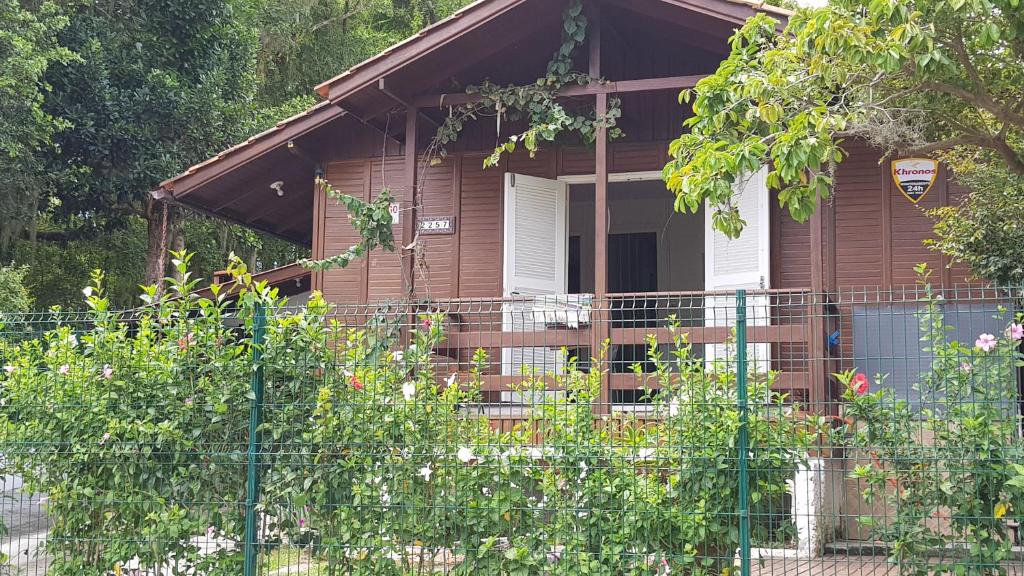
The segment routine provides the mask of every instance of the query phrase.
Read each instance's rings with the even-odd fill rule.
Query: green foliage
[[[43,102],[49,88],[44,79],[49,67],[57,63],[67,63],[73,59],[72,53],[57,42],[57,34],[69,22],[57,4],[43,1],[31,9],[17,0],[3,0],[0,4],[0,103],[0,170],[4,175],[4,193],[0,195],[0,248],[4,248],[32,219],[38,199],[38,189],[47,179],[44,170],[34,162],[35,154],[41,149],[49,146],[54,133],[66,126],[66,122],[46,112]]]
[[[887,152],[911,155],[953,151],[975,161],[952,164],[960,175],[970,169],[1024,175],[1024,118],[1019,109],[1019,87],[1024,81],[1024,55],[1019,46],[1024,33],[1024,14],[1016,0],[832,0],[827,7],[797,10],[780,35],[777,22],[763,13],[750,19],[731,39],[731,52],[715,74],[701,81],[692,92],[683,92],[681,100],[692,103],[694,115],[685,123],[689,131],[671,144],[672,161],[665,167],[665,180],[677,195],[676,210],[696,210],[706,201],[712,206],[714,227],[731,236],[739,235],[745,223],[734,202],[734,183],[763,166],[769,166],[768,185],[780,191],[778,200],[800,222],[807,219],[820,199],[831,195],[833,167],[845,157],[841,147],[844,138],[861,137]]]
[[[24,313],[30,310],[32,303],[32,299],[26,287],[26,277],[29,272],[28,267],[11,265],[0,265],[0,320],[5,313]]]
[[[734,375],[727,364],[694,358],[681,331],[669,359],[652,343],[653,378],[663,390],[653,404],[661,418],[641,422],[633,415],[601,416],[597,411],[603,363],[586,373],[573,362],[554,381],[566,397],[544,395],[545,377],[529,377],[519,391],[536,399],[525,421],[508,433],[492,429],[487,416],[469,408],[478,405],[486,354],[478,350],[470,375],[438,374],[433,355],[445,337],[445,317],[422,314],[404,346],[386,321],[345,329],[332,320],[330,306],[316,294],[305,308],[288,310],[272,289],[253,283],[244,265],[236,260],[230,269],[241,294],[229,309],[225,287],[214,287],[214,299],[196,299],[188,254],[175,254],[174,267],[181,278],[161,297],[152,286],[144,291],[146,306],[127,317],[112,309],[102,290],[102,274],[85,293],[89,311],[81,324],[62,323],[36,339],[0,342],[0,441],[7,471],[25,476],[28,491],[48,493],[50,574],[101,575],[134,562],[148,571],[172,567],[209,574],[238,574],[239,553],[228,546],[211,554],[200,554],[196,537],[238,542],[242,532],[253,343],[248,339],[257,305],[267,307],[269,318],[261,359],[268,385],[262,436],[263,497],[258,507],[269,535],[308,548],[328,574],[377,575],[432,574],[443,568],[454,574],[663,574],[667,570],[716,576],[732,565],[739,525],[735,443],[740,421]],[[809,428],[776,397],[749,413],[751,481],[754,503],[781,493],[813,440]],[[751,377],[751,397],[768,398],[772,377]]]
[[[969,196],[959,205],[935,209],[930,214],[936,219],[935,232],[936,239],[925,242],[948,255],[955,261],[967,264],[975,276],[1006,286],[1024,285],[1024,179],[1000,170],[971,170],[957,177],[958,181],[971,189]]]
[[[347,209],[349,221],[361,237],[360,242],[337,255],[321,260],[301,260],[300,263],[313,270],[328,270],[334,268],[346,268],[355,260],[362,257],[379,246],[390,253],[395,250],[393,227],[393,218],[389,211],[389,207],[394,200],[388,189],[384,188],[372,202],[365,202],[350,195],[340,193],[322,178],[318,183],[328,196],[335,199]]]
[[[617,119],[622,115],[618,98],[609,98],[609,111],[599,117],[592,108],[579,112],[568,109],[558,101],[558,92],[569,84],[583,85],[603,81],[573,69],[573,57],[585,41],[588,22],[580,0],[574,0],[563,14],[562,43],[547,65],[546,75],[527,85],[499,86],[489,82],[467,87],[466,93],[479,95],[482,100],[456,107],[438,130],[432,146],[443,154],[444,146],[457,140],[466,123],[477,119],[486,112],[496,114],[499,123],[525,121],[527,128],[521,132],[510,136],[485,159],[484,167],[498,166],[503,154],[514,152],[520,144],[533,157],[540,142],[553,142],[565,133],[575,133],[586,143],[593,144],[599,127],[608,128],[609,139],[621,136],[621,132],[616,126]]]
[[[24,477],[28,491],[48,493],[47,511],[53,519],[46,547],[53,558],[49,571],[54,574],[104,574],[136,557],[142,566],[163,566],[170,558],[210,574],[237,574],[237,565],[228,551],[200,557],[193,535],[238,534],[243,521],[232,505],[244,499],[244,450],[248,407],[249,343],[232,335],[225,298],[199,301],[187,296],[196,286],[187,271],[189,256],[180,253],[174,264],[184,277],[165,296],[128,323],[112,310],[103,292],[101,273],[94,274],[94,284],[85,290],[91,328],[86,330],[62,324],[38,339],[12,344],[0,341],[0,353],[6,365],[2,400],[11,409],[3,413],[2,439],[10,468]],[[259,286],[248,286],[263,300],[273,302],[273,294]],[[251,312],[251,304],[243,301],[243,314]]]
[[[255,11],[260,31],[260,46],[257,64],[259,83],[257,98],[259,102],[273,106],[307,94],[312,87],[379,53],[468,4],[470,0],[258,0]]]
[[[257,38],[252,28],[237,15],[243,4],[232,0],[205,0],[183,4],[142,0],[125,3],[113,14],[103,2],[84,0],[68,6],[69,22],[59,37],[62,45],[78,54],[78,59],[49,69],[46,79],[53,88],[44,105],[48,113],[74,122],[56,137],[58,146],[47,162],[53,170],[75,170],[74,184],[54,191],[59,202],[53,213],[71,228],[117,228],[129,214],[140,214],[148,193],[160,181],[242,138],[252,125],[251,97],[255,84],[253,64]]]
[[[889,546],[891,562],[898,563],[902,574],[1005,574],[1003,563],[1013,558],[1009,519],[1018,520],[1024,503],[1024,494],[1013,465],[1023,457],[1014,440],[1017,434],[1017,370],[1023,365],[1019,348],[1024,332],[1019,315],[1009,325],[1004,336],[981,335],[974,347],[949,339],[940,297],[932,292],[924,266],[920,267],[925,293],[919,315],[923,342],[934,356],[930,371],[922,375],[917,389],[923,398],[919,411],[905,401],[895,399],[891,389],[871,390],[867,376],[852,371],[837,375],[846,388],[844,395],[849,424],[845,427],[852,446],[861,450],[868,463],[856,467],[851,476],[865,482],[865,501],[883,500],[891,514],[890,518],[862,517],[861,522],[874,537]],[[935,551],[944,552],[936,561]]]

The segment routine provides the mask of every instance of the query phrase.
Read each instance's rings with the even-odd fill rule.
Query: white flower
[[[92,296],[93,292],[93,287],[89,286],[82,289],[82,292],[87,298]]]
[[[394,351],[392,354],[393,358],[395,362],[400,363],[403,361],[404,357],[404,352],[402,351]]]
[[[669,405],[669,414],[672,418],[678,416],[680,407],[678,399],[674,398]]]
[[[469,463],[476,459],[476,457],[473,452],[471,448],[467,447],[463,447],[458,450],[457,454],[457,458],[464,463]]]
[[[490,488],[488,487],[483,487],[482,490],[482,494],[486,497],[490,497],[492,493]]]
[[[447,381],[447,386],[450,387],[456,382],[458,375],[457,373],[453,373],[447,378],[446,383]]]
[[[74,347],[78,345],[78,341],[76,336],[73,334],[69,334],[66,340],[65,339],[66,342],[69,346]]]
[[[406,382],[402,387],[402,392],[404,397],[407,402],[412,400],[416,393],[416,386],[414,382]]]
[[[107,379],[111,379],[113,377],[114,369],[108,364],[103,367],[102,374],[103,378]]]
[[[429,482],[433,471],[429,463],[427,465],[419,469],[418,474],[423,477],[426,482]]]
[[[9,375],[14,373],[16,369],[15,366],[11,365],[5,365],[3,368],[5,372]]]
[[[638,453],[638,460],[650,460],[654,456],[656,452],[654,448],[643,448]]]
[[[63,364],[58,368],[57,372],[62,375],[66,375],[70,371],[70,367],[69,364]]]

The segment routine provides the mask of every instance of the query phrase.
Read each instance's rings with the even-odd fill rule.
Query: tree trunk
[[[147,233],[147,246],[145,280],[146,285],[158,285],[158,294],[163,293],[162,281],[165,276],[166,263],[168,222],[170,209],[166,204],[149,198],[146,205]]]
[[[171,239],[169,243],[170,247],[169,250],[176,253],[184,252],[186,247],[186,242],[184,226],[186,215],[183,209],[177,208],[171,209],[169,231]],[[182,274],[176,269],[172,269],[171,274],[174,279],[179,282],[183,280]]]

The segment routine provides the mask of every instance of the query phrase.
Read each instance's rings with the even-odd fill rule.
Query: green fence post
[[[258,545],[256,506],[259,499],[260,479],[258,470],[261,441],[259,430],[261,424],[264,395],[264,370],[262,364],[263,347],[266,321],[266,311],[262,304],[257,303],[252,326],[252,365],[251,386],[253,394],[249,422],[249,441],[247,455],[247,486],[245,507],[244,576],[256,576],[257,572]]]
[[[736,333],[736,365],[737,399],[739,415],[738,448],[739,504],[740,576],[749,576],[751,568],[750,503],[750,497],[748,467],[749,447],[748,380],[747,318],[746,297],[746,290],[737,290],[736,295],[737,314]]]

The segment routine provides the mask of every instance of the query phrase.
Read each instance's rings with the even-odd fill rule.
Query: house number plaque
[[[421,218],[419,224],[419,230],[421,234],[428,235],[449,235],[455,233],[455,217],[451,216],[447,217],[443,217]]]

